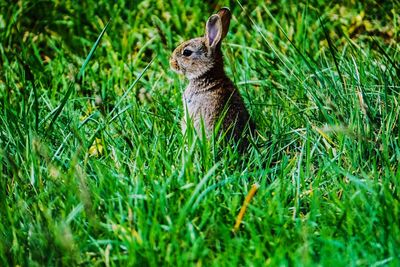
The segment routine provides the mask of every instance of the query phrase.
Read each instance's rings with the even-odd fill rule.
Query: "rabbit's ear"
[[[208,20],[206,24],[206,31],[205,38],[206,36],[207,45],[211,48],[215,48],[221,42],[222,38],[223,31],[222,22],[220,16],[217,14],[213,14]]]
[[[222,32],[221,39],[222,39],[227,35],[229,28],[231,18],[231,14],[230,10],[226,7],[224,7],[216,14],[219,15],[222,23]]]

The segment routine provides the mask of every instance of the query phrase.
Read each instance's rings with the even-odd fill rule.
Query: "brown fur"
[[[183,94],[183,104],[189,115],[198,134],[201,135],[201,128],[203,123],[208,137],[212,133],[219,119],[223,119],[221,126],[223,131],[228,137],[232,137],[236,140],[240,139],[247,127],[253,132],[254,126],[240,94],[232,82],[225,74],[222,54],[221,49],[221,42],[228,32],[231,15],[229,9],[223,8],[218,13],[211,16],[208,20],[206,26],[206,32],[204,37],[200,37],[184,42],[175,49],[170,60],[171,67],[177,72],[185,75],[189,80],[189,84]],[[182,131],[186,132],[186,122],[184,118],[182,125]],[[192,51],[190,55],[185,55],[186,50]]]

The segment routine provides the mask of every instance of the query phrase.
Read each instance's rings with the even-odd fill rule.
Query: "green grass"
[[[398,266],[400,262],[400,140],[399,120],[400,64],[400,3],[395,1],[337,4],[321,1],[302,3],[283,0],[275,3],[223,1],[209,5],[204,1],[87,1],[79,4],[73,1],[26,1],[0,2],[0,266],[87,265],[126,266],[190,265],[207,266],[313,265],[334,266]],[[168,60],[173,49],[182,41],[202,34],[207,17],[225,4],[234,12],[231,28],[223,47],[227,71],[245,98],[260,133],[244,158],[231,148],[218,149],[219,140],[201,141],[191,131],[183,137],[179,124],[183,113],[181,95],[187,81],[170,70]],[[232,230],[245,196],[255,181],[261,185],[247,210],[241,228],[236,234]]]

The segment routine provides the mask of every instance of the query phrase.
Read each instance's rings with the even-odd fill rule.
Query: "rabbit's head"
[[[228,32],[231,16],[231,11],[227,8],[222,8],[218,13],[213,15],[208,20],[205,29],[205,36],[196,38],[184,42],[177,47],[172,54],[170,61],[171,68],[177,72],[185,75],[189,79],[194,79],[206,73],[213,68],[223,68],[222,54],[221,49],[221,42]]]

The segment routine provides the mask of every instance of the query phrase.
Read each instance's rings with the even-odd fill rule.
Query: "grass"
[[[188,265],[251,265],[396,266],[400,264],[400,169],[399,115],[400,63],[398,2],[341,4],[314,1],[299,3],[283,0],[275,3],[226,1],[208,4],[203,1],[98,1],[87,0],[81,3],[52,1],[14,1],[11,5],[0,1],[0,200],[0,266],[85,265],[127,266]],[[242,93],[260,133],[245,158],[230,148],[218,149],[218,140],[200,141],[191,130],[186,136],[180,132],[180,119],[183,113],[181,95],[187,81],[170,70],[168,60],[173,48],[182,41],[202,34],[207,17],[224,5],[230,6],[234,16],[229,33],[223,46],[227,71]],[[260,188],[248,206],[239,231],[233,232],[234,222],[253,183],[260,183]]]

